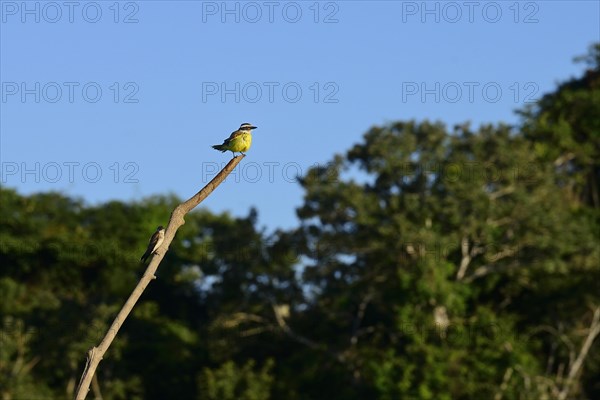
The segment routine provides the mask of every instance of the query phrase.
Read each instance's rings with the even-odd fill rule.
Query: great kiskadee
[[[252,140],[252,136],[251,131],[258,128],[248,123],[242,123],[239,129],[233,132],[228,138],[224,140],[223,144],[219,145],[212,145],[213,148],[222,152],[228,151],[232,151],[234,158],[236,152],[240,152],[241,154],[246,155],[244,153],[250,148]]]
[[[164,230],[163,226],[158,226],[157,229],[151,237],[146,251],[140,260],[145,263],[150,255],[155,253],[155,252],[159,247],[162,243],[164,239],[165,230]]]

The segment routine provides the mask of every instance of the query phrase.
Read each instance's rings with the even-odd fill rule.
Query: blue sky
[[[244,216],[253,205],[259,210],[259,224],[270,229],[296,226],[295,208],[302,203],[302,191],[293,178],[356,144],[369,127],[399,120],[440,120],[450,125],[457,123],[517,122],[514,110],[554,89],[557,82],[579,75],[585,66],[572,63],[572,58],[585,53],[589,45],[600,40],[600,10],[598,1],[415,2],[401,1],[204,2],[200,1],[79,2],[1,1],[0,76],[1,85],[0,140],[1,184],[25,194],[53,190],[83,199],[90,204],[116,199],[127,201],[170,192],[186,199],[202,187],[231,156],[211,149],[245,121],[258,125],[252,148],[235,173],[201,205],[215,212],[228,211]]]

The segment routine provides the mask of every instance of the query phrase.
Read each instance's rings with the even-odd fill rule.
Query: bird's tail
[[[223,146],[225,145],[213,145],[212,148],[220,151],[223,152],[227,151],[227,149]]]
[[[145,263],[149,256],[150,256],[150,252],[148,249],[148,252],[147,250],[141,258],[140,261],[144,263]]]

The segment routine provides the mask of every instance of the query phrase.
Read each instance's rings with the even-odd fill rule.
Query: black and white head
[[[165,228],[161,225],[157,227],[157,231],[165,230],[163,229]]]
[[[249,123],[242,123],[240,126],[239,130],[244,131],[250,132],[251,130],[256,129],[258,128]]]

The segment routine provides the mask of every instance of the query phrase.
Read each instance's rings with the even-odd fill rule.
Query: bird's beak
[[[250,129],[257,129],[257,127],[255,126],[251,126]]]

